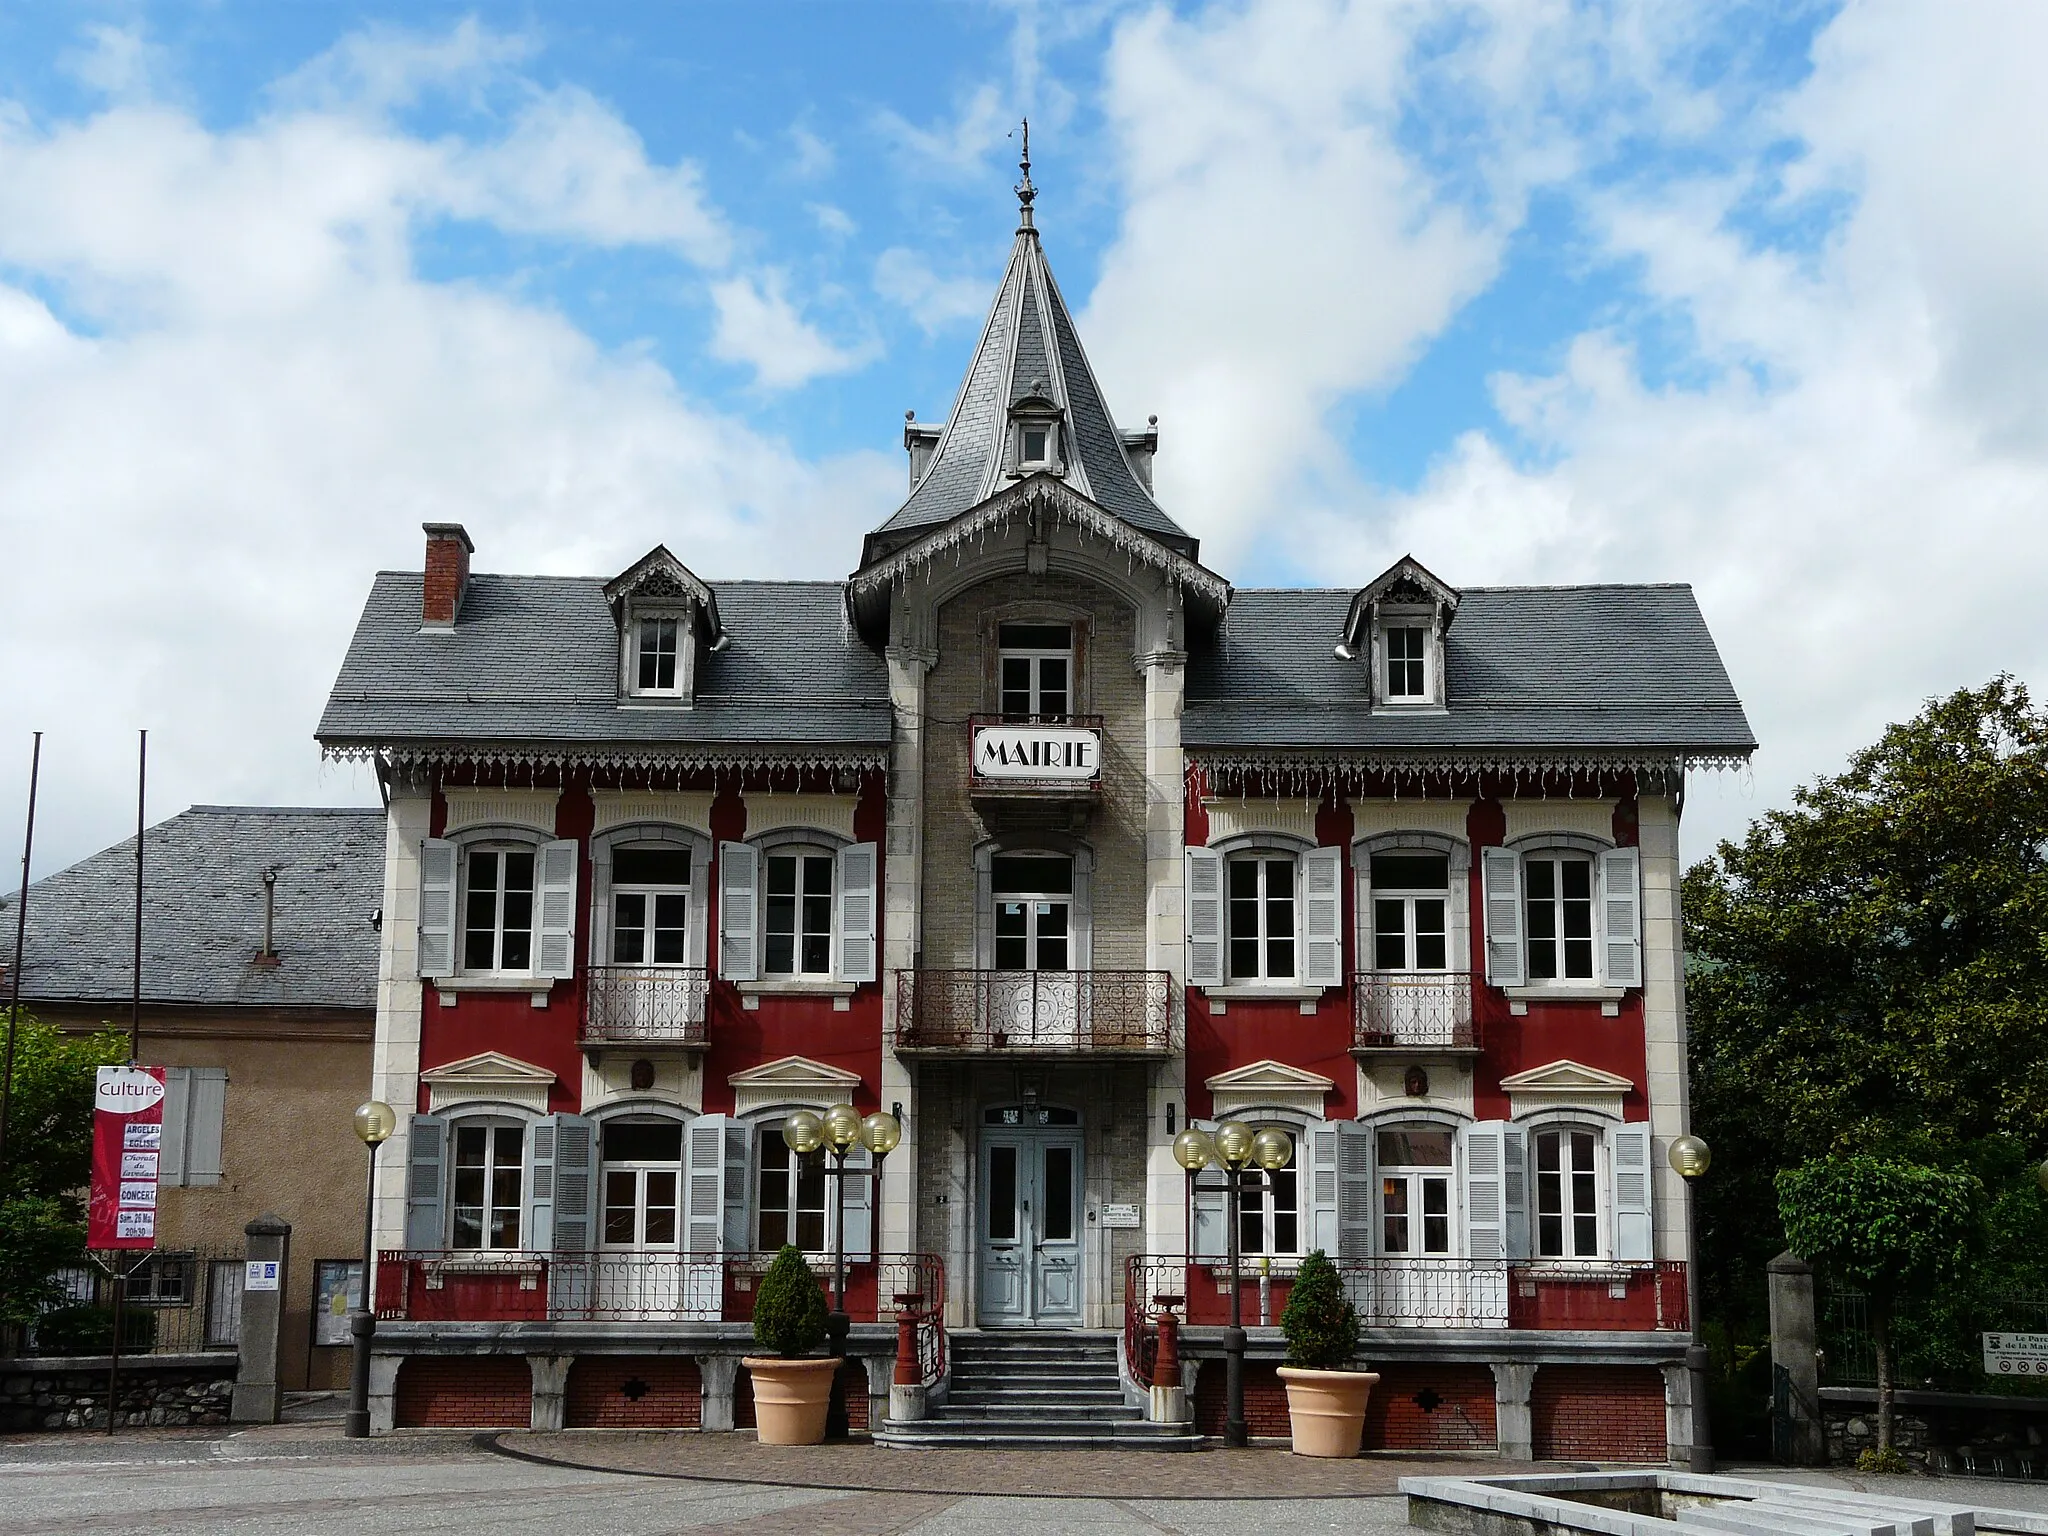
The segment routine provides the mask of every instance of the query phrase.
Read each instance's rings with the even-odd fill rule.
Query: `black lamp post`
[[[352,1123],[368,1154],[362,1268],[358,1308],[350,1320],[353,1349],[350,1397],[345,1419],[345,1437],[366,1438],[369,1433],[368,1400],[372,1341],[376,1325],[373,1307],[375,1170],[378,1150],[396,1128],[396,1114],[388,1104],[371,1099],[357,1108]]]
[[[827,1351],[830,1356],[843,1360],[851,1322],[845,1310],[845,1179],[865,1176],[873,1182],[870,1203],[871,1224],[879,1220],[880,1168],[888,1153],[901,1143],[901,1126],[894,1116],[879,1112],[863,1118],[852,1105],[843,1103],[827,1108],[822,1117],[809,1111],[797,1111],[785,1120],[782,1134],[786,1145],[801,1155],[826,1147],[832,1152],[835,1163],[824,1171],[834,1181],[833,1264],[832,1308],[827,1319]],[[835,1373],[824,1431],[828,1440],[845,1440],[849,1432],[843,1389]],[[872,1153],[871,1167],[866,1170],[848,1170],[846,1160],[856,1142]]]
[[[1248,1176],[1254,1189],[1262,1188],[1273,1172],[1285,1167],[1292,1157],[1292,1138],[1274,1128],[1256,1132],[1249,1126],[1235,1120],[1222,1122],[1213,1133],[1192,1127],[1180,1133],[1172,1143],[1173,1156],[1192,1178],[1213,1162],[1225,1170],[1227,1247],[1231,1317],[1224,1336],[1226,1363],[1226,1417],[1224,1439],[1227,1448],[1247,1447],[1249,1436],[1244,1407],[1243,1370],[1247,1339],[1241,1312],[1240,1227],[1241,1194]]]
[[[1699,1241],[1696,1183],[1710,1168],[1711,1152],[1705,1140],[1687,1133],[1673,1139],[1668,1150],[1668,1163],[1683,1179],[1687,1193],[1687,1226],[1690,1249],[1687,1276],[1688,1321],[1692,1342],[1686,1353],[1692,1406],[1688,1469],[1695,1473],[1712,1473],[1715,1463],[1707,1398],[1708,1352],[1702,1343],[1698,1255]]]

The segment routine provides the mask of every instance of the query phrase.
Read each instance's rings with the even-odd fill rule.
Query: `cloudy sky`
[[[32,728],[46,731],[38,873],[118,839],[132,822],[134,730],[151,728],[152,803],[375,803],[363,769],[321,764],[310,734],[374,570],[418,566],[423,519],[465,522],[487,570],[612,573],[659,539],[705,575],[840,577],[902,490],[902,414],[943,415],[1010,242],[1016,118],[1029,111],[1044,240],[1120,418],[1161,417],[1161,497],[1238,585],[1361,582],[1408,550],[1454,584],[1691,581],[1765,746],[1750,773],[1696,779],[1686,829],[1692,856],[1931,696],[2005,671],[2048,681],[2048,275],[2047,93],[2048,8],[2035,3],[1675,4],[811,5],[36,5],[0,2],[0,843],[15,857]]]

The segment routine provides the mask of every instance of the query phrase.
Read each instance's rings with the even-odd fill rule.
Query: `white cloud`
[[[954,120],[926,127],[915,124],[893,110],[885,109],[877,113],[876,122],[883,135],[895,143],[914,167],[951,176],[978,175],[989,152],[997,148],[1014,126],[1004,91],[994,83],[985,82],[974,89],[961,104]]]
[[[759,277],[738,276],[711,285],[717,320],[709,348],[714,356],[753,368],[757,385],[775,390],[793,387],[819,376],[848,371],[863,364],[873,353],[866,347],[843,348],[828,340],[802,317],[786,297],[784,274],[770,269]]]
[[[901,246],[886,249],[875,262],[874,291],[908,311],[928,335],[964,320],[977,319],[986,312],[994,285],[987,279],[967,276],[941,278],[921,254]]]
[[[788,132],[793,151],[791,174],[802,180],[816,179],[830,172],[836,163],[836,155],[833,147],[804,124],[800,122],[792,125]]]
[[[856,233],[858,227],[853,219],[840,207],[827,203],[813,203],[805,205],[821,231],[832,238],[841,240],[849,238]]]
[[[111,100],[141,99],[154,93],[165,64],[162,49],[150,42],[145,28],[139,23],[123,26],[95,22],[82,28],[83,43],[65,52],[60,61],[68,73],[90,89]]]
[[[271,94],[290,109],[342,110],[374,115],[409,106],[429,91],[465,93],[480,105],[482,89],[537,52],[535,41],[529,36],[490,29],[470,15],[444,31],[422,31],[375,23],[344,35],[334,46],[276,83]]]

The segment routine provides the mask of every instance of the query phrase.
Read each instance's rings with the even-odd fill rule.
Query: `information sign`
[[[1111,1204],[1106,1202],[1100,1209],[1100,1225],[1105,1228],[1138,1228],[1141,1224],[1139,1206],[1132,1203]]]
[[[165,1083],[161,1067],[100,1067],[96,1079],[92,1161],[88,1218],[88,1247],[94,1249],[152,1249],[156,1243],[156,1211]]]
[[[1982,1335],[1983,1347],[1983,1367],[1987,1375],[1998,1377],[2048,1377],[2048,1333],[2029,1333],[1987,1332]]]
[[[245,1291],[276,1291],[280,1289],[280,1264],[274,1260],[263,1261],[251,1260],[245,1262]]]

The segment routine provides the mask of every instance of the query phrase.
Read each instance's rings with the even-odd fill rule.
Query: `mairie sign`
[[[1076,782],[1091,782],[1099,776],[1101,757],[1100,731],[1066,726],[990,725],[976,727],[973,737],[973,772],[982,779]]]

